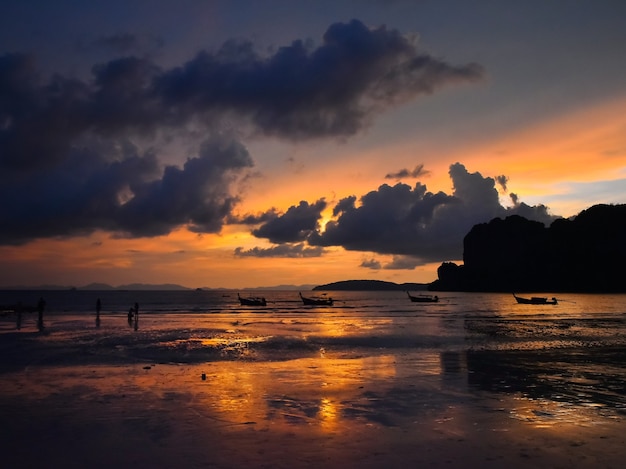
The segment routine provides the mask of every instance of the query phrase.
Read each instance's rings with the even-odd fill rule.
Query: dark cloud
[[[240,216],[233,214],[228,218],[228,223],[231,224],[258,225],[280,217],[280,213],[277,209],[273,208],[259,214],[247,214]]]
[[[508,181],[508,177],[504,175],[499,175],[501,176],[496,176],[495,180],[505,193],[506,192],[508,191],[507,187]]]
[[[150,132],[168,123],[168,116],[164,111],[158,96],[154,95],[152,88],[153,81],[160,73],[160,68],[149,60],[132,57],[125,57],[102,64],[96,65],[92,68],[94,80],[84,116],[89,124],[89,129],[105,136],[124,134],[130,134],[136,132]]]
[[[374,270],[380,270],[382,266],[381,267],[381,263],[377,260],[372,258],[373,259],[368,259],[363,261],[360,265],[360,267],[366,268]]]
[[[412,170],[407,169],[405,168],[398,171],[394,173],[389,173],[384,177],[387,179],[393,179],[398,180],[406,178],[416,178],[430,174],[430,171],[424,169],[424,164],[419,164]]]
[[[156,82],[156,91],[163,99],[166,106],[178,109],[183,113],[200,113],[231,112],[247,118],[261,133],[291,140],[333,136],[352,136],[369,123],[376,113],[424,94],[428,94],[447,84],[477,81],[483,77],[482,68],[476,64],[454,66],[419,51],[415,44],[397,31],[381,27],[371,30],[356,19],[348,23],[337,23],[330,26],[318,48],[300,39],[290,45],[279,48],[273,56],[259,56],[250,42],[229,42],[214,54],[204,51],[182,66],[162,74]]]
[[[2,200],[14,200],[19,194],[19,203],[3,204],[0,208],[0,224],[4,227],[0,234],[0,242],[4,244],[20,244],[35,238],[87,234],[97,229],[107,230],[126,236],[154,236],[168,233],[177,227],[185,225],[194,232],[218,232],[238,199],[232,193],[231,185],[241,170],[252,165],[252,161],[245,148],[238,142],[227,137],[215,136],[204,144],[199,155],[188,159],[183,168],[168,166],[161,168],[155,154],[151,152],[140,153],[131,143],[112,148],[92,142],[87,149],[71,151],[65,163],[53,168],[30,173],[28,191],[24,187],[22,178],[6,179],[0,189]],[[107,161],[113,155],[118,156],[112,161]]]
[[[391,262],[384,265],[384,270],[412,270],[416,267],[423,264],[421,259],[410,256],[402,256],[394,255]]]
[[[303,243],[296,244],[283,244],[267,248],[263,248],[255,247],[246,251],[240,247],[236,248],[234,254],[238,257],[259,257],[266,258],[270,257],[275,258],[298,258],[321,257],[323,253],[323,248],[317,246],[315,247],[308,247]]]
[[[518,204],[510,209],[500,205],[495,179],[483,176],[479,173],[469,173],[461,163],[452,164],[449,172],[454,188],[452,196],[441,192],[435,194],[427,191],[426,187],[419,182],[413,187],[399,183],[394,186],[384,185],[360,198],[358,204],[355,196],[341,200],[333,209],[335,219],[327,223],[324,232],[313,233],[308,239],[310,244],[322,246],[341,246],[350,250],[396,255],[393,262],[383,268],[412,268],[423,263],[462,258],[463,238],[475,224],[489,221],[494,218],[516,214],[548,224],[556,218],[548,213],[548,208],[542,205],[532,207],[525,204]]]
[[[238,201],[237,197],[231,194],[230,185],[240,170],[252,166],[252,161],[246,149],[237,141],[221,138],[215,138],[203,144],[199,157],[189,158],[182,169],[172,166],[166,167],[161,178],[132,188],[134,197],[121,207],[119,219],[121,229],[134,235],[152,236],[169,233],[174,227],[185,225],[192,231],[207,233],[219,232],[224,222]]]
[[[425,186],[419,183],[413,188],[405,184],[398,183],[394,187],[385,184],[360,198],[360,205],[356,205],[353,198],[344,199],[337,204],[343,209],[336,211],[337,218],[327,223],[324,233],[311,237],[311,243],[325,246],[338,245],[350,250],[368,251],[386,254],[409,254],[430,248],[435,240],[428,239],[426,228],[432,223],[435,211],[445,205],[459,203],[456,199],[441,192],[436,194],[427,191]]]
[[[271,219],[260,226],[259,228],[252,231],[253,235],[260,238],[267,238],[270,242],[277,243],[289,243],[305,241],[313,232],[319,229],[319,221],[321,218],[321,213],[326,207],[326,202],[323,198],[312,204],[302,200],[298,206],[291,206],[284,214],[275,216]]]
[[[412,41],[398,32],[384,27],[370,29],[357,20],[330,25],[318,47],[301,40],[280,48],[271,57],[258,54],[250,42],[227,41],[217,52],[201,51],[196,57],[179,67],[164,71],[149,59],[128,56],[93,66],[93,80],[88,82],[56,76],[44,83],[29,58],[19,54],[0,56],[0,115],[4,124],[3,137],[26,135],[32,130],[40,130],[44,137],[61,132],[55,139],[65,149],[76,136],[88,130],[104,132],[132,130],[138,128],[151,129],[161,125],[181,125],[196,117],[211,123],[216,116],[229,117],[237,115],[253,123],[260,132],[292,140],[319,137],[352,135],[369,123],[376,113],[451,83],[469,82],[481,79],[483,74],[478,64],[454,66],[421,52]],[[105,38],[100,41],[126,50],[137,44],[137,37],[127,34]],[[18,159],[11,150],[11,158]]]
[[[78,49],[89,52],[95,49],[101,49],[108,52],[112,52],[117,54],[142,53],[150,53],[163,47],[164,43],[163,39],[156,36],[144,35],[140,35],[128,33],[119,33],[111,35],[102,36],[92,40],[83,40],[78,43]]]
[[[349,196],[343,199],[342,199],[337,203],[333,209],[333,216],[337,216],[343,212],[351,210],[355,208],[357,199],[356,196]]]
[[[557,218],[549,214],[548,207],[542,204],[534,206],[530,206],[523,202],[522,202],[515,205],[514,207],[507,209],[507,214],[513,214],[521,216],[530,220],[538,221],[548,226]]]
[[[40,85],[38,73],[31,57],[18,54],[0,55],[0,161],[1,179],[11,170],[22,170],[40,166],[44,163],[50,166],[56,163],[70,151],[72,139],[85,129],[81,104],[88,92],[86,86],[79,82],[56,77],[44,86]]]
[[[0,233],[0,243],[20,243],[39,237],[88,233],[96,229],[119,231],[130,236],[150,236],[167,233],[182,224],[197,232],[215,232],[230,218],[238,197],[231,182],[253,164],[241,144],[205,147],[181,168],[160,163],[159,142],[181,141],[186,146],[198,145],[199,135],[211,134],[227,122],[230,128],[248,124],[258,133],[290,140],[349,136],[361,130],[380,112],[448,84],[471,82],[482,78],[482,69],[474,64],[454,66],[419,51],[415,43],[397,31],[381,27],[371,29],[356,20],[330,25],[318,47],[310,41],[299,40],[268,55],[260,55],[250,42],[228,41],[217,52],[203,51],[182,66],[165,70],[147,56],[128,56],[93,65],[90,79],[41,75],[32,57],[20,53],[0,55],[0,196],[3,201],[0,222],[9,228]],[[300,242],[317,227],[314,213],[298,221],[294,215],[308,207],[267,220],[255,234],[279,242]],[[100,45],[127,51],[138,48],[139,37],[124,34],[101,39]]]

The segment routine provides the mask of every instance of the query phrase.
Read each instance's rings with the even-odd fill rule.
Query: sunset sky
[[[626,3],[622,0],[412,0],[223,0],[133,0],[81,1],[7,0],[0,5],[0,287],[47,284],[77,286],[101,281],[115,286],[132,283],[174,283],[190,287],[235,288],[326,283],[350,279],[373,279],[397,282],[431,282],[442,261],[462,262],[463,238],[473,225],[516,213],[548,224],[557,217],[570,217],[596,203],[626,203]]]

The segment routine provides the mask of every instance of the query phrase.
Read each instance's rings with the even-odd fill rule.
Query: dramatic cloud
[[[163,74],[156,81],[156,93],[163,98],[166,107],[181,110],[181,118],[190,113],[234,112],[247,117],[263,133],[293,140],[325,136],[348,136],[356,133],[378,113],[387,108],[407,101],[423,94],[428,94],[447,84],[477,81],[483,77],[483,69],[476,64],[453,66],[420,51],[412,41],[398,32],[384,27],[371,29],[354,19],[349,24],[338,23],[329,27],[320,46],[315,48],[300,40],[279,49],[272,57],[259,56],[250,42],[228,42],[216,53],[202,52],[183,66]]]
[[[260,238],[265,238],[274,243],[288,243],[305,241],[312,233],[319,229],[319,221],[321,218],[321,212],[325,209],[327,204],[323,198],[312,204],[302,200],[298,206],[291,206],[286,213],[271,219],[252,232],[253,235]]]
[[[319,247],[307,247],[303,242],[298,244],[283,244],[271,247],[272,248],[262,248],[256,247],[249,250],[244,250],[243,248],[239,247],[235,249],[235,256],[240,257],[253,257],[292,258],[322,257],[323,252],[323,248]]]
[[[218,232],[237,200],[230,187],[242,169],[252,166],[251,157],[238,141],[216,136],[203,145],[197,157],[189,158],[182,169],[174,166],[160,168],[156,156],[150,152],[141,154],[129,143],[120,148],[99,147],[94,143],[87,149],[71,151],[64,163],[47,170],[35,171],[28,175],[28,190],[24,190],[24,179],[5,179],[0,191],[3,201],[20,194],[19,203],[3,204],[0,208],[0,224],[4,227],[0,234],[2,244],[19,244],[35,238],[85,234],[98,229],[106,230],[126,236],[153,236],[165,234],[182,225],[199,232]],[[114,162],[102,157],[103,153],[118,156]]]
[[[351,136],[367,126],[380,112],[450,84],[471,82],[482,79],[482,68],[475,64],[455,66],[425,54],[410,38],[386,27],[370,28],[355,20],[331,25],[317,47],[312,41],[298,40],[268,56],[259,54],[251,42],[229,41],[216,51],[203,51],[179,67],[164,69],[147,56],[126,56],[92,66],[90,79],[40,74],[33,57],[18,53],[0,55],[0,221],[3,227],[0,243],[20,244],[39,237],[84,234],[99,228],[129,236],[155,236],[184,225],[197,232],[215,232],[233,216],[232,210],[238,199],[233,183],[253,162],[240,143],[211,143],[198,151],[201,136],[215,134],[219,128],[249,126],[255,133],[290,140]],[[267,222],[254,233],[278,243],[303,241],[317,226],[319,205],[301,207],[279,217],[267,215]],[[125,53],[158,46],[158,40],[120,33],[97,41],[92,45]],[[183,168],[162,163],[164,142],[175,148],[195,148]]]
[[[201,232],[219,232],[225,220],[239,199],[231,194],[230,185],[236,179],[236,175],[242,168],[252,167],[252,161],[246,149],[238,142],[230,140],[214,139],[203,144],[199,157],[188,159],[182,170],[172,166],[166,167],[161,178],[131,189],[135,196],[121,207],[119,219],[121,229],[134,235],[153,236],[169,233],[173,227],[185,225],[192,231]]]
[[[548,224],[556,218],[548,213],[547,208],[542,205],[532,207],[525,204],[517,204],[510,209],[500,205],[495,179],[483,176],[479,173],[469,173],[461,163],[452,164],[449,172],[455,190],[451,196],[441,192],[434,194],[427,191],[426,187],[418,182],[414,188],[400,183],[392,187],[385,184],[357,200],[354,196],[343,199],[333,209],[335,218],[327,223],[324,232],[312,233],[308,239],[309,244],[323,246],[343,246],[344,249],[400,256],[384,268],[412,268],[423,263],[462,258],[463,238],[475,224],[489,221],[494,218],[516,214]]]
[[[406,178],[416,178],[430,174],[430,171],[425,170],[423,164],[418,164],[413,170],[409,170],[405,168],[398,171],[394,173],[389,173],[384,177],[387,179],[393,179],[398,180]]]
[[[413,190],[409,185],[399,184],[392,187],[385,184],[379,187],[377,191],[373,191],[361,197],[358,207],[355,198],[346,198],[339,202],[340,212],[336,211],[337,219],[327,223],[324,233],[310,239],[311,243],[324,246],[337,245],[350,250],[368,251],[386,254],[405,254],[409,255],[432,248],[437,239],[429,240],[427,227],[432,224],[435,210],[445,205],[459,203],[456,199],[441,192],[436,194],[427,192],[426,187],[418,182]]]

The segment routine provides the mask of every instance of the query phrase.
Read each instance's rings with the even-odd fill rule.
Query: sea
[[[12,371],[38,363],[47,365],[81,363],[208,364],[218,362],[272,363],[306,359],[360,360],[364,374],[370,360],[392,364],[403,362],[407,371],[443,377],[462,377],[465,386],[484,392],[514,394],[529,399],[541,399],[618,416],[626,415],[626,294],[529,293],[523,296],[557,296],[558,305],[518,305],[512,294],[441,292],[437,303],[412,303],[403,291],[363,291],[301,292],[306,296],[333,297],[333,306],[304,306],[297,291],[247,291],[211,290],[159,291],[0,291],[0,306],[17,303],[34,306],[41,297],[46,303],[41,331],[37,324],[37,312],[23,313],[18,326],[16,313],[3,313],[0,317],[0,351],[3,357],[1,371]],[[268,306],[241,306],[237,296],[265,296]],[[138,303],[138,319],[128,320],[128,310]],[[23,359],[20,350],[27,343],[30,351]],[[99,318],[95,312],[98,298],[102,304]]]

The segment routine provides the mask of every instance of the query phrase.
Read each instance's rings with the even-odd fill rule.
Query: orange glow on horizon
[[[442,153],[427,155],[416,151],[429,149],[429,143],[395,142],[354,153],[349,146],[324,146],[310,150],[300,149],[295,153],[304,161],[318,153],[336,151],[336,155],[326,156],[323,165],[292,164],[250,182],[237,210],[238,214],[261,213],[273,207],[282,212],[303,200],[312,203],[324,197],[328,204],[320,222],[322,229],[330,219],[335,204],[342,198],[353,195],[359,198],[383,184],[395,185],[398,181],[385,178],[385,172],[409,169],[423,163],[428,175],[400,181],[413,186],[418,180],[432,192],[442,191],[451,193],[453,187],[448,175],[449,165],[459,161],[471,172],[479,172],[485,177],[503,174],[509,177],[508,191],[518,194],[522,202],[528,197],[536,198],[566,190],[567,183],[625,178],[626,169],[626,97],[530,126],[468,147],[459,142],[454,145],[448,144]],[[413,282],[427,283],[435,280],[438,262],[408,270],[374,270],[360,267],[364,260],[375,259],[384,266],[391,261],[391,256],[345,250],[337,247],[325,248],[323,257],[294,258],[235,257],[235,249],[271,248],[272,244],[251,234],[251,226],[226,224],[218,234],[197,234],[181,228],[165,236],[135,239],[117,238],[103,231],[82,237],[37,240],[22,246],[0,246],[5,268],[1,283],[6,286],[49,284],[82,286],[96,281],[117,285],[131,283],[175,283],[190,287],[243,288],[289,284],[322,284],[351,279],[377,279],[400,283]],[[559,208],[549,204],[552,213],[570,217],[588,206],[583,193],[577,201],[565,201]]]
[[[524,195],[540,195],[561,182],[621,179],[626,168],[626,135],[623,131],[626,126],[626,98],[620,98],[528,126],[502,135],[488,136],[469,145],[465,142],[451,139],[438,147],[436,142],[395,141],[379,143],[376,147],[355,149],[349,146],[324,146],[322,150],[300,150],[298,154],[303,162],[294,170],[283,168],[275,173],[268,173],[251,184],[255,194],[246,196],[240,208],[243,213],[264,211],[271,207],[284,211],[303,200],[311,203],[323,197],[331,205],[348,196],[355,195],[357,199],[383,184],[394,185],[400,182],[413,186],[419,181],[434,193],[441,191],[451,194],[452,186],[448,173],[450,165],[460,161],[470,171],[493,177],[503,174],[510,178],[511,191]],[[417,178],[393,179],[384,176],[400,169],[411,169],[422,163],[427,173]],[[322,151],[333,153],[334,157],[325,159],[323,165],[308,165],[304,162],[313,158]]]
[[[505,174],[511,178],[511,189],[524,195],[540,195],[561,182],[591,182],[597,180],[609,180],[623,177],[626,166],[626,135],[623,130],[626,126],[626,97],[563,116],[558,119],[542,122],[471,149],[460,161],[464,161],[469,171],[478,171],[485,175]]]
[[[106,234],[97,233],[85,238],[34,241],[18,250],[12,247],[0,247],[6,268],[4,286],[48,284],[67,286],[82,286],[92,283],[106,283],[115,286],[132,283],[175,283],[192,288],[199,287],[238,289],[282,285],[323,284],[352,279],[374,279],[398,282],[432,282],[436,277],[435,271],[440,263],[421,266],[413,270],[375,270],[359,267],[365,259],[376,258],[385,266],[393,257],[326,247],[323,257],[282,258],[238,257],[234,255],[234,248],[242,246],[246,249],[269,246],[268,242],[246,235],[233,236],[199,235],[180,229],[169,236],[150,239],[109,239]]]

